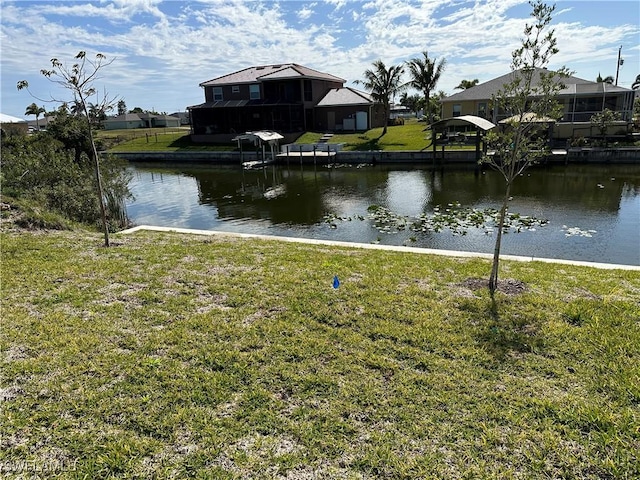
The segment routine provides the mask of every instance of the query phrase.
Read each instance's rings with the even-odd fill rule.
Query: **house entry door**
[[[327,112],[327,126],[328,130],[335,130],[335,112],[333,111],[329,111],[331,112]]]

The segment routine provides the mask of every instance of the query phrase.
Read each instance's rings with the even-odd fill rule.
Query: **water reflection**
[[[463,206],[481,209],[499,206],[504,189],[504,180],[497,172],[468,169],[434,170],[417,166],[390,166],[329,168],[309,166],[272,166],[247,172],[239,167],[194,165],[164,166],[138,164],[131,166],[134,176],[131,187],[136,199],[128,205],[128,212],[134,223],[351,241],[491,252],[494,239],[482,230],[471,229],[465,236],[454,236],[450,231],[417,233],[409,231],[385,234],[375,230],[371,221],[357,219],[367,216],[367,207],[380,204],[398,214],[415,217],[423,213],[432,213],[435,206],[458,202]],[[502,252],[514,254],[640,265],[640,169],[636,166],[567,166],[531,170],[515,183],[510,211],[550,220],[549,225],[534,232],[506,235]],[[592,237],[566,236],[569,227],[595,231]],[[324,220],[328,214],[344,218],[333,227]]]

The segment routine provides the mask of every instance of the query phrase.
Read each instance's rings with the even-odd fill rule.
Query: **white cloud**
[[[437,88],[451,93],[460,80],[479,78],[482,82],[508,71],[512,50],[519,45],[525,23],[530,20],[526,0],[427,0],[315,1],[311,3],[227,0],[164,2],[153,0],[78,1],[69,2],[28,2],[2,3],[1,50],[0,64],[3,72],[2,97],[3,113],[21,116],[26,99],[15,91],[15,79],[33,79],[32,84],[48,91],[50,87],[35,80],[41,68],[47,68],[51,57],[72,58],[80,50],[103,53],[116,60],[105,72],[102,80],[110,92],[125,97],[127,103],[167,111],[204,101],[198,84],[206,80],[256,64],[295,62],[354,81],[378,58],[389,64],[400,63],[427,50],[432,57],[447,59],[448,64]],[[565,64],[583,78],[593,79],[599,70],[604,75],[615,74],[617,50],[623,44],[626,61],[620,77],[630,84],[640,69],[638,36],[640,29],[632,13],[616,22],[601,23],[598,18],[579,20],[579,9],[564,8],[557,11],[554,23],[560,51],[551,67]]]
[[[297,13],[298,18],[302,21],[306,21],[307,20],[315,13],[314,9],[317,5],[317,3],[311,3],[313,4],[303,6]]]

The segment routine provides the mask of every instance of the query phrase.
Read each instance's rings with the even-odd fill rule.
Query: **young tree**
[[[557,93],[563,88],[562,79],[569,74],[564,67],[555,72],[546,69],[551,57],[558,52],[554,30],[548,30],[555,6],[547,6],[539,0],[530,1],[534,22],[525,26],[522,45],[512,53],[511,78],[493,98],[493,107],[502,114],[508,117],[504,122],[503,128],[490,130],[486,138],[488,149],[494,151],[495,155],[485,155],[481,161],[490,165],[502,174],[506,183],[504,199],[498,215],[498,225],[491,272],[489,282],[489,289],[493,300],[498,284],[498,272],[502,234],[512,185],[516,178],[542,157],[548,154],[548,124],[562,115],[562,108],[556,100]]]
[[[38,107],[38,105],[34,102],[27,107],[25,111],[25,115],[35,115],[36,119],[36,127],[38,131],[40,130],[39,123],[39,118],[40,114],[44,113],[47,111],[42,107]]]
[[[51,59],[51,70],[42,69],[40,73],[54,83],[72,92],[74,101],[87,121],[87,130],[94,163],[96,186],[104,233],[104,240],[105,246],[109,246],[109,229],[107,219],[104,194],[100,170],[100,161],[95,144],[87,99],[96,93],[94,84],[103,68],[111,64],[113,60],[107,61],[106,56],[98,53],[93,60],[87,58],[85,51],[80,51],[75,57],[76,61],[70,68],[56,58]],[[113,103],[105,94],[100,107],[104,110]],[[27,80],[20,80],[17,85],[18,90],[29,89]],[[53,98],[49,101],[64,103]]]
[[[605,148],[608,144],[607,135],[609,128],[617,121],[621,119],[620,113],[609,109],[605,109],[601,112],[598,112],[591,116],[591,126],[597,129],[599,133],[603,138],[605,146]]]
[[[387,133],[387,127],[390,115],[390,107],[391,101],[394,95],[405,88],[401,83],[401,78],[404,72],[404,68],[400,65],[387,67],[380,59],[373,63],[373,69],[367,69],[364,73],[365,80],[356,80],[354,83],[362,85],[369,91],[374,100],[383,104],[384,108],[385,121],[381,137]]]
[[[435,59],[430,59],[427,51],[423,51],[423,58],[414,58],[407,62],[411,77],[411,81],[407,84],[420,91],[423,92],[425,103],[428,107],[431,96],[431,91],[435,90],[436,86],[445,67],[446,63],[446,59],[441,59],[438,63]],[[433,122],[433,113],[430,108],[428,114],[429,123]]]
[[[472,87],[478,85],[479,81],[477,78],[472,80],[467,80],[465,79],[461,81],[459,85],[454,88],[459,89],[465,90]]]

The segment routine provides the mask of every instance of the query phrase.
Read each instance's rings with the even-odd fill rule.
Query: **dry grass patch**
[[[1,463],[8,465],[21,459],[54,465],[57,478],[324,478],[632,478],[640,475],[638,458],[640,325],[640,274],[564,266],[562,281],[555,280],[547,265],[504,262],[508,276],[493,310],[484,279],[491,269],[488,261],[262,241],[147,233],[118,237],[119,247],[101,248],[99,234],[3,232],[2,237],[2,413]],[[339,275],[341,286],[333,289],[333,275]],[[71,461],[76,469],[62,468]]]

